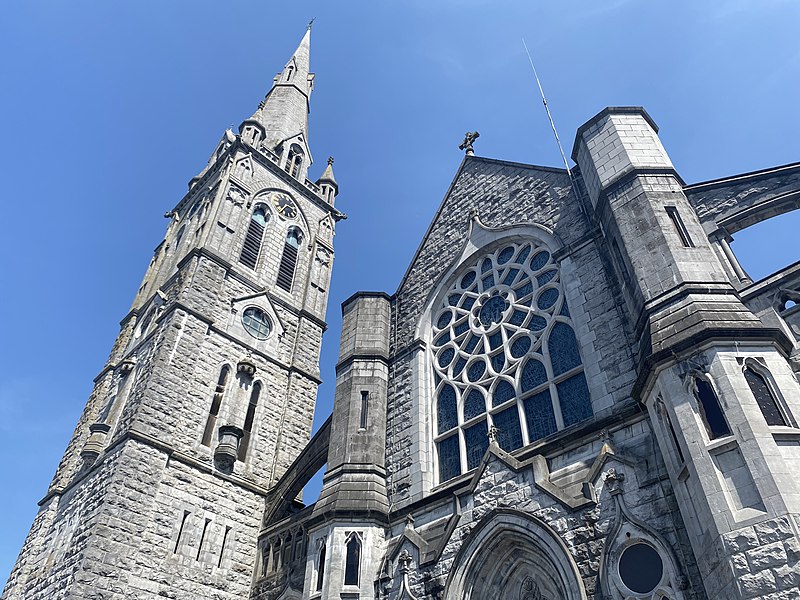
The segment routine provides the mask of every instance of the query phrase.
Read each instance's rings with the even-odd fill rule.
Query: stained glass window
[[[509,408],[497,413],[493,417],[493,424],[498,430],[498,444],[505,451],[510,452],[519,448],[523,445],[522,435],[517,405],[514,405]]]
[[[439,393],[437,412],[438,420],[438,432],[443,433],[450,430],[456,426],[458,422],[457,418],[456,399],[455,390],[449,385],[445,384],[442,388]]]
[[[768,425],[773,426],[787,426],[788,424],[779,406],[776,398],[763,376],[749,367],[744,370],[744,375],[748,384]]]
[[[466,264],[442,294],[443,299],[432,315],[432,364],[438,388],[436,400],[436,445],[439,463],[439,480],[443,482],[478,466],[488,447],[488,427],[496,427],[498,444],[507,451],[513,451],[566,427],[592,417],[591,402],[580,353],[564,295],[559,266],[548,249],[529,241],[506,243]]]
[[[461,459],[459,454],[460,450],[459,437],[457,432],[456,434],[437,442],[437,446],[439,463],[439,473],[440,481],[446,481],[461,474]]]
[[[556,431],[557,427],[553,410],[550,390],[547,389],[541,392],[527,398],[523,402],[528,433],[529,438],[531,442],[547,436]]]
[[[478,465],[486,451],[489,443],[487,425],[485,419],[474,425],[464,429],[464,436],[467,454],[467,469],[473,469]]]
[[[467,421],[472,419],[485,412],[486,408],[485,400],[483,395],[478,389],[472,389],[467,395],[464,404],[464,420]]]

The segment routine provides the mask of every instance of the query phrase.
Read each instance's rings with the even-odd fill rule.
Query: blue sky
[[[800,4],[787,0],[644,1],[622,0],[567,2],[460,0],[389,2],[233,2],[140,0],[136,2],[53,2],[8,0],[0,24],[0,122],[6,140],[0,147],[0,166],[3,170],[0,323],[0,456],[4,457],[6,487],[0,498],[0,580],[5,581],[84,404],[167,222],[162,216],[184,195],[187,181],[201,169],[223,131],[251,114],[301,37],[308,19],[315,16],[311,61],[317,75],[309,135],[316,162],[311,172],[314,179],[332,154],[341,191],[336,205],[350,217],[337,227],[335,264],[322,361],[323,378],[317,420],[320,424],[330,411],[342,301],[358,289],[393,292],[463,156],[457,147],[465,131],[478,129],[477,155],[560,167],[560,160],[520,42],[524,35],[536,61],[567,155],[577,127],[607,105],[644,105],[661,128],[661,137],[679,173],[690,183],[798,161],[800,66]],[[800,259],[797,214],[738,233],[733,246],[754,279]]]

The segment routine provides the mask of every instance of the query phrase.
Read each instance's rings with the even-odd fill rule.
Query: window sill
[[[708,443],[705,447],[708,452],[718,453],[732,448],[738,445],[736,438],[732,434],[724,437],[715,439]]]
[[[774,439],[787,440],[800,440],[800,429],[787,426],[770,426],[769,429]]]

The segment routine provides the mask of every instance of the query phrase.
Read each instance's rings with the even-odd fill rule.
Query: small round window
[[[631,591],[642,594],[652,592],[663,578],[663,562],[657,551],[649,544],[638,542],[626,548],[621,555],[619,563],[619,573],[622,581]]]
[[[271,331],[272,327],[271,321],[265,312],[261,308],[255,307],[250,307],[244,310],[242,318],[243,324],[248,333],[257,339],[262,340],[267,339]]]

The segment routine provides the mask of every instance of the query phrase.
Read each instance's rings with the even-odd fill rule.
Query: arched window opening
[[[256,382],[253,386],[251,393],[244,424],[243,431],[244,432],[239,444],[238,455],[238,460],[243,461],[246,459],[251,437],[254,422],[255,414],[262,386],[260,382]]]
[[[359,586],[360,557],[361,553],[361,543],[357,536],[353,534],[346,545],[346,555],[345,566],[344,585],[350,585]]]
[[[152,324],[155,317],[156,312],[155,308],[150,308],[145,314],[141,321],[136,328],[135,339],[137,339],[147,334],[151,324]]]
[[[253,212],[244,241],[239,261],[252,269],[255,269],[260,252],[266,224],[269,219],[269,214],[264,204],[258,204]]]
[[[287,75],[286,80],[289,81],[292,79],[295,69],[294,65],[289,65],[287,68]]]
[[[547,248],[532,242],[509,242],[478,258],[459,274],[432,315],[432,364],[435,374],[435,440],[440,482],[447,481],[477,466],[488,448],[488,432],[494,428],[498,445],[509,453],[593,416],[591,400],[577,338],[573,329],[558,265]]]
[[[744,376],[768,425],[771,426],[789,426],[789,425],[781,409],[778,401],[766,380],[764,376],[748,366],[744,370]]]
[[[326,555],[326,549],[324,541],[319,552],[318,559],[317,577],[316,586],[316,591],[321,591],[323,586]]]
[[[293,227],[288,230],[287,236],[278,270],[277,285],[281,288],[287,291],[291,291],[296,264],[298,255],[298,251],[302,240],[302,234],[298,228]]]
[[[302,148],[296,144],[292,144],[289,150],[285,167],[285,171],[293,177],[298,178],[303,163],[304,155]]]
[[[180,246],[185,234],[186,230],[186,225],[182,225],[178,231],[176,235],[174,244],[173,249],[173,253],[177,255],[180,249]]]
[[[666,408],[661,398],[657,399],[656,409],[662,423],[667,429],[670,435],[673,447],[681,464],[685,464],[685,459],[680,445],[678,437]]]
[[[713,388],[709,382],[702,378],[696,376],[695,381],[694,393],[697,400],[701,417],[710,439],[716,439],[720,437],[729,436],[731,432],[723,412],[718,398]]]
[[[203,435],[202,438],[202,444],[206,446],[210,446],[217,420],[220,408],[224,394],[230,370],[228,366],[222,367],[222,369],[216,386]]]

